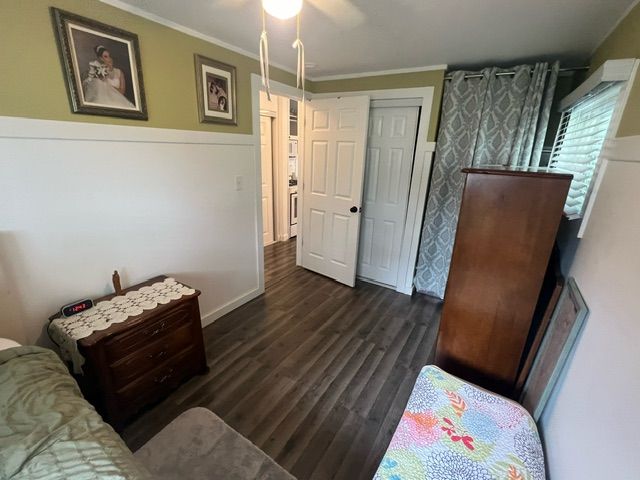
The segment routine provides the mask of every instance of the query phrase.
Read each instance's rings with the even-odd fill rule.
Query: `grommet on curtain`
[[[259,45],[260,64],[262,84],[265,89],[268,100],[271,100],[269,77],[269,64],[268,41],[266,27],[266,13],[263,7],[262,9],[262,24],[263,28],[261,33]]]

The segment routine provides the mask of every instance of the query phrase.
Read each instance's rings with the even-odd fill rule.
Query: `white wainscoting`
[[[118,268],[125,287],[159,274],[168,274],[202,291],[200,302],[203,325],[207,325],[229,311],[263,292],[261,243],[258,239],[256,199],[259,174],[254,136],[185,131],[0,117],[0,327],[0,337],[8,337],[23,343],[46,343],[45,327],[48,317],[64,304],[85,297],[93,298],[111,292],[111,273]],[[237,190],[236,177],[241,177],[242,190]]]
[[[541,429],[545,442],[550,478],[592,480],[637,478],[640,467],[639,445],[640,417],[632,411],[640,402],[640,358],[638,353],[640,298],[640,187],[640,136],[614,139],[608,143],[604,154],[608,162],[585,234],[578,247],[569,275],[574,277],[590,310],[585,327],[569,362],[542,417]]]

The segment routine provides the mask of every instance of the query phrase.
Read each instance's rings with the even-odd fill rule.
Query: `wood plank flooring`
[[[180,413],[194,406],[208,407],[299,479],[368,479],[372,477],[403,411],[420,368],[433,360],[441,303],[423,295],[406,296],[381,287],[361,282],[353,289],[295,266],[295,241],[275,243],[265,249],[265,294],[223,317],[203,330],[210,372],[188,382],[161,403],[144,413],[125,429],[122,436],[132,450],[136,450]]]

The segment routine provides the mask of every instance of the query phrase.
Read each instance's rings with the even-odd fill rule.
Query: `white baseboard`
[[[211,324],[223,316],[235,309],[259,296],[265,292],[258,288],[248,292],[234,299],[206,314],[201,317],[201,323],[203,328]]]

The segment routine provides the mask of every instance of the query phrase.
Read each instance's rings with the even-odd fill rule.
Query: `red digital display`
[[[61,311],[63,316],[68,317],[80,313],[93,307],[93,303],[91,299],[77,302],[64,306]]]

